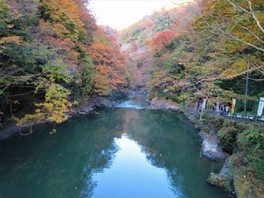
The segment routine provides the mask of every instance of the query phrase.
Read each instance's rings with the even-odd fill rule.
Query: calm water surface
[[[210,172],[218,172],[222,164],[208,160],[200,154],[200,144],[197,132],[189,122],[181,115],[175,112],[116,108],[117,109],[101,109],[97,115],[80,116],[58,126],[56,135],[48,135],[53,126],[47,124],[36,127],[32,135],[16,139],[0,145],[0,198],[7,198],[66,198],[83,197],[106,198],[220,198],[227,197],[222,192],[206,183],[206,179]]]

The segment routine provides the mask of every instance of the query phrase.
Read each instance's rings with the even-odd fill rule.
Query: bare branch
[[[256,17],[255,14],[252,9],[252,5],[250,0],[245,0],[248,2],[250,10],[250,13],[256,22],[261,31],[264,33],[264,29],[261,25],[259,21]]]
[[[244,12],[248,14],[249,14],[251,13],[244,8],[235,4],[229,0],[226,1],[229,3],[234,7],[238,9],[243,11]]]
[[[199,84],[203,82],[208,82],[216,80],[225,80],[232,79],[239,76],[243,75],[249,72],[251,72],[257,70],[258,68],[262,68],[264,66],[259,66],[261,67],[248,69],[244,71],[234,75],[228,76],[224,76],[218,75],[211,78],[205,78],[200,80],[195,83],[195,84]]]
[[[262,43],[264,43],[264,41],[260,39],[257,35],[246,27],[244,26],[238,25],[243,29],[244,29],[249,33],[255,37],[256,39]]]
[[[246,45],[254,48],[260,51],[264,52],[264,48],[259,47],[251,43],[245,41],[235,36],[230,33],[224,31],[220,28],[215,27],[211,25],[203,18],[204,23],[208,26],[208,31],[216,35],[220,35],[219,34],[220,31],[221,35],[230,40],[233,40],[238,41]],[[213,28],[217,29],[215,30],[217,31],[210,30]]]

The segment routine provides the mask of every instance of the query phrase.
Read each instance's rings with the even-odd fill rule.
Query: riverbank
[[[101,107],[113,108],[125,98],[129,96],[131,94],[131,90],[127,89],[125,89],[121,91],[123,92],[118,91],[112,92],[109,95],[105,96],[93,96],[86,101],[82,102],[79,106],[74,109],[74,113],[69,114],[68,116],[69,118],[75,115],[83,114],[87,114],[95,112],[96,108]],[[8,141],[18,136],[21,136],[32,133],[32,127],[37,126],[35,125],[51,122],[48,120],[44,121],[40,123],[33,124],[25,124],[21,126],[17,126],[15,122],[12,121],[0,129],[0,142],[7,141]],[[28,131],[24,134],[20,132],[23,131],[27,130],[28,128]]]
[[[180,110],[194,125],[194,126],[202,132],[200,134],[203,140],[203,153],[208,157],[212,159],[222,159],[226,158],[225,164],[219,174],[211,173],[207,181],[211,184],[227,192],[231,196],[242,198],[255,198],[259,197],[260,198],[264,197],[264,190],[263,186],[264,176],[264,157],[263,153],[264,145],[264,131],[263,127],[260,127],[253,123],[245,123],[227,119],[221,116],[204,113],[202,117],[198,111],[190,107],[182,106]],[[209,148],[209,152],[207,152],[207,148]]]
[[[145,108],[150,109],[158,109],[162,110],[160,109],[167,110],[179,110],[180,106],[176,103],[172,101],[163,99],[159,99],[155,98],[151,100],[146,100],[150,105]]]

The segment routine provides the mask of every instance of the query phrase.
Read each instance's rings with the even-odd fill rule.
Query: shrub
[[[217,135],[220,141],[220,144],[224,150],[230,153],[234,153],[233,152],[236,147],[236,143],[237,129],[233,126],[227,126],[229,127],[224,127],[219,130]]]
[[[244,152],[245,158],[245,162],[249,164],[248,165],[254,169],[258,178],[264,181],[264,168],[263,170],[264,164],[264,131],[255,127],[251,126],[252,127],[247,128],[244,132],[238,135],[237,144],[238,142],[239,149],[240,149]]]

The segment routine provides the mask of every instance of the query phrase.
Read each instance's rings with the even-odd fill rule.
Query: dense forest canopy
[[[97,26],[94,18],[87,9],[89,2],[82,0],[46,0],[36,1],[28,0],[16,1],[1,0],[0,7],[0,44],[0,97],[1,101],[0,108],[0,123],[5,122],[12,118],[16,120],[19,124],[28,123],[37,123],[41,121],[48,120],[54,121],[58,123],[65,121],[78,103],[85,101],[92,95],[102,95],[107,94],[114,90],[127,86],[127,74],[125,70],[125,60],[121,55],[117,41],[117,32],[109,28]]]

